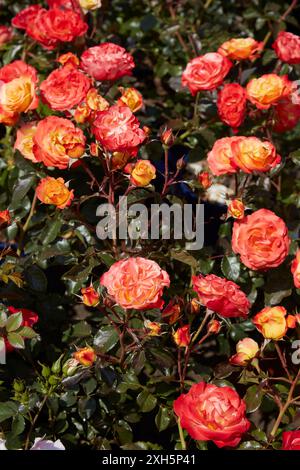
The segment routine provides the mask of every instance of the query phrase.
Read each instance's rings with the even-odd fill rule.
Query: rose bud
[[[4,25],[1,25],[0,28],[0,47],[5,44],[9,42],[12,38],[13,34],[13,32],[11,28]]]
[[[146,328],[150,331],[146,334],[148,334],[148,336],[159,336],[161,332],[161,325],[157,322],[152,322],[149,320],[145,320],[144,323],[145,328]]]
[[[250,338],[244,338],[237,343],[236,348],[237,354],[233,355],[229,360],[229,361],[232,365],[245,366],[255,357],[259,350],[259,346],[258,345],[255,341]]]
[[[202,186],[205,189],[209,188],[212,185],[212,181],[209,172],[204,171],[204,172],[199,173],[197,177],[198,181]]]
[[[198,314],[200,312],[201,306],[198,300],[194,298],[188,303],[187,308],[188,313],[194,314]]]
[[[288,327],[285,316],[287,312],[285,308],[281,306],[275,306],[273,307],[266,307],[256,314],[252,321],[256,327],[266,339],[280,340],[286,333]]]
[[[161,133],[160,135],[161,141],[165,146],[170,147],[174,144],[175,138],[173,132],[171,128],[166,128],[164,125],[162,129],[161,128]]]
[[[176,168],[178,171],[184,169],[186,165],[185,159],[186,158],[182,157],[181,158],[177,160],[176,164]]]
[[[64,375],[69,376],[73,376],[76,371],[79,364],[79,360],[78,362],[75,358],[71,358],[65,362],[62,368],[62,371]]]
[[[0,227],[4,228],[11,224],[11,219],[9,210],[3,210],[5,211],[0,211]]]
[[[288,328],[296,328],[298,322],[296,316],[292,315],[288,315],[286,319],[287,324]]]
[[[142,127],[144,134],[147,136],[145,137],[149,137],[151,134],[151,129],[147,126],[143,126],[143,129]]]
[[[74,54],[70,52],[63,54],[58,57],[57,62],[58,62],[63,65],[68,64],[70,64],[76,67],[76,68],[80,65],[80,61],[78,57]]]
[[[82,299],[83,303],[87,306],[92,307],[94,307],[98,305],[100,300],[100,297],[98,293],[93,287],[94,286],[88,286],[90,287],[83,288],[81,289]]]
[[[185,325],[185,326],[178,328],[173,334],[173,338],[178,347],[187,347],[189,344],[191,339],[190,332],[190,327],[189,325]]]
[[[241,199],[232,199],[228,204],[228,208],[227,217],[231,216],[236,219],[242,219],[244,216],[245,207]]]
[[[90,154],[95,157],[97,157],[99,154],[99,148],[97,144],[95,143],[91,143],[90,146]]]
[[[210,321],[207,326],[207,333],[214,334],[218,334],[221,328],[221,324],[218,320],[214,319]]]
[[[93,365],[93,364],[96,360],[96,354],[93,348],[89,347],[84,347],[86,348],[82,348],[78,349],[74,354],[73,352],[73,357],[82,365],[88,367]]]
[[[295,430],[297,431],[286,431],[282,433],[282,450],[300,450],[300,430]]]
[[[172,325],[177,322],[180,316],[182,308],[183,303],[182,299],[178,298],[180,299],[171,300],[165,308],[162,313],[162,320],[170,325]]]
[[[123,87],[119,87],[119,90],[122,94],[122,96],[118,99],[117,104],[120,106],[127,105],[133,113],[136,112],[142,108],[143,104],[143,99],[141,94],[138,90],[134,88],[130,88],[124,89]]]
[[[62,209],[70,205],[74,197],[73,190],[70,191],[65,184],[63,178],[55,178],[47,176],[47,177],[42,179],[36,189],[36,193],[37,197],[42,203],[47,204],[54,204],[57,208]]]
[[[152,180],[156,178],[156,169],[151,163],[149,160],[138,160],[134,166],[131,173],[131,177],[130,180],[132,184],[136,186],[143,187],[148,186]]]

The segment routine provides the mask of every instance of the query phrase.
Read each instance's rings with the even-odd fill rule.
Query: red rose
[[[255,270],[261,270],[278,267],[283,262],[288,254],[290,242],[288,235],[288,230],[283,220],[277,216],[272,211],[265,209],[260,209],[240,220],[234,221],[232,236],[232,248],[235,253],[240,254],[241,260],[248,268]]]
[[[31,19],[27,26],[26,31],[27,34],[46,48],[50,50],[54,49],[60,42],[72,42],[76,37],[84,35],[88,29],[88,25],[83,21],[79,13],[68,9],[67,10],[56,8],[48,10],[42,9],[38,11],[35,17]]]
[[[246,93],[243,87],[236,83],[229,83],[231,84],[226,84],[223,88],[218,94],[217,106],[219,115],[222,121],[233,128],[238,128],[243,122],[245,117],[246,107]]]
[[[298,431],[286,431],[282,433],[282,450],[300,450],[300,430],[296,430]]]
[[[80,12],[80,8],[79,3],[77,0],[76,1],[68,0],[47,0],[47,5],[48,3],[49,8],[54,8],[69,9]]]
[[[180,395],[174,403],[173,407],[176,414],[180,419],[180,424],[189,434],[193,439],[203,441],[211,440],[219,447],[229,446],[234,447],[238,445],[243,434],[248,431],[250,424],[245,415],[246,409],[245,403],[231,387],[221,387],[203,382],[201,382],[192,386],[188,393]]]
[[[115,105],[106,110],[98,113],[97,117],[93,124],[92,130],[97,140],[109,151],[130,152],[135,150],[137,146],[141,144],[146,137],[145,133],[139,126],[139,121],[130,110],[127,106],[121,106]]]
[[[198,294],[200,303],[215,312],[224,317],[246,317],[249,311],[251,305],[245,294],[238,285],[231,281],[212,274],[205,276],[199,275],[192,278],[194,291]]]
[[[35,323],[37,323],[39,319],[38,315],[34,312],[30,310],[22,308],[16,308],[12,306],[9,306],[8,308],[9,314],[13,314],[17,313],[21,311],[22,313],[23,321],[21,325],[22,326],[32,327]],[[8,342],[6,338],[5,339],[6,351],[9,352],[13,351],[14,347]]]
[[[73,108],[84,100],[91,85],[90,81],[83,73],[77,70],[71,63],[51,72],[47,79],[42,82],[40,86],[40,89],[43,101],[47,103],[51,109],[58,111],[64,111]]]
[[[126,75],[132,75],[132,71],[135,66],[133,58],[123,47],[112,43],[103,43],[99,45],[85,50],[81,57],[81,65],[82,69],[95,79],[100,81],[107,80],[116,80]]]
[[[13,35],[12,28],[8,27],[4,25],[0,25],[0,47],[5,44],[7,43],[12,39]]]
[[[278,34],[277,38],[271,47],[275,50],[275,52],[279,59],[290,64],[300,64],[300,36],[298,36],[289,32],[282,31]]]
[[[300,119],[300,102],[299,102],[293,103],[289,97],[281,100],[274,108],[274,131],[280,133],[288,131],[294,128],[298,123]]]
[[[34,4],[20,11],[12,20],[12,25],[16,28],[22,29],[26,29],[29,24],[33,21],[37,14],[42,8],[39,4]]]
[[[188,64],[182,75],[182,85],[188,87],[193,95],[202,90],[212,90],[216,88],[221,84],[233,65],[227,58],[218,53],[209,53],[192,59]]]

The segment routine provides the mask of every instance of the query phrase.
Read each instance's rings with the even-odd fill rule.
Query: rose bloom
[[[36,4],[29,6],[22,10],[18,13],[15,16],[12,20],[12,25],[16,28],[22,29],[26,29],[28,24],[33,21],[37,14],[42,8],[40,5]]]
[[[120,107],[121,106],[127,105],[133,113],[138,111],[138,110],[142,108],[143,104],[143,99],[141,94],[137,89],[133,88],[128,88],[124,89],[123,87],[119,87],[119,91],[123,94],[122,95],[118,100],[117,103]]]
[[[95,352],[93,348],[89,347],[84,347],[86,348],[82,348],[78,349],[74,354],[73,352],[73,357],[82,365],[86,367],[88,367],[92,366],[94,362],[95,362],[97,357]]]
[[[275,306],[273,307],[266,307],[256,314],[252,320],[254,324],[258,330],[267,339],[279,340],[283,338],[287,331],[288,327],[285,316],[287,312],[285,308],[281,306]]]
[[[273,131],[280,133],[288,131],[294,128],[298,123],[300,119],[300,102],[298,102],[298,98],[296,103],[292,103],[291,97],[287,97],[280,101],[274,108],[274,124]]]
[[[265,209],[260,209],[251,214],[246,216],[241,220],[234,221],[232,236],[232,248],[235,253],[240,255],[241,260],[244,265],[253,270],[263,270],[279,266],[285,259],[288,254],[290,242],[288,235],[288,230],[283,220],[277,216],[272,211]]]
[[[289,81],[287,75],[281,76],[272,73],[263,75],[259,78],[253,79],[247,84],[246,89],[247,99],[252,103],[259,109],[269,109],[271,105],[277,104],[281,99],[287,97],[292,92],[293,83]]]
[[[243,219],[244,215],[245,207],[241,199],[234,199],[229,202],[228,207],[227,216],[231,216],[235,218],[236,219]]]
[[[0,47],[5,44],[9,42],[12,39],[13,33],[12,34],[12,29],[4,25],[0,25]]]
[[[263,48],[264,45],[263,42],[259,42],[250,37],[246,38],[234,38],[230,40],[225,42],[219,47],[218,52],[219,53],[227,57],[232,60],[239,60],[237,61],[248,59],[252,60],[257,57]]]
[[[293,261],[291,265],[291,271],[293,275],[293,278],[294,284],[296,288],[300,288],[300,250],[297,250],[295,259]]]
[[[218,113],[222,121],[233,128],[238,128],[243,122],[245,117],[246,109],[246,93],[244,88],[240,85],[236,83],[231,83],[229,84],[225,84],[222,90],[218,94],[217,106],[218,108]]]
[[[169,287],[170,283],[169,276],[166,271],[162,270],[156,262],[151,260],[140,257],[136,257],[118,261],[112,265],[108,271],[100,279],[100,284],[107,288],[108,293],[115,301],[118,304],[125,309],[134,308],[132,309],[141,310],[155,308],[162,308],[164,303],[161,298],[164,287]]]
[[[173,339],[177,346],[182,347],[187,347],[189,344],[191,340],[190,331],[190,326],[188,325],[184,325],[176,330],[173,334]]]
[[[68,64],[57,70],[52,71],[46,80],[41,83],[40,88],[43,101],[45,101],[50,108],[57,111],[62,111],[70,109],[74,107],[84,100],[87,93],[91,85],[90,80],[81,72],[72,65]]]
[[[14,145],[14,150],[18,150],[25,158],[35,163],[37,162],[33,152],[33,137],[35,134],[37,127],[37,121],[33,121],[22,125],[17,131],[15,144]]]
[[[203,382],[201,382],[192,386],[187,394],[182,394],[175,401],[173,407],[176,414],[180,420],[181,425],[194,440],[205,441],[212,440],[219,447],[229,446],[234,447],[238,445],[241,439],[242,435],[248,431],[250,424],[245,415],[246,411],[246,404],[232,388],[227,386],[221,387]]]
[[[82,299],[82,300],[85,305],[90,307],[94,307],[98,305],[100,301],[100,297],[98,293],[93,287],[94,286],[88,286],[90,287],[83,288],[81,289]]]
[[[22,312],[22,316],[23,320],[21,325],[22,327],[26,326],[31,328],[35,324],[37,323],[39,319],[38,315],[34,312],[30,310],[23,308],[16,308],[12,306],[8,306],[8,309],[9,315],[19,313],[17,312]],[[8,342],[7,338],[4,337],[6,349],[7,352],[12,352],[15,348]]]
[[[56,167],[60,169],[66,169],[71,158],[79,158],[83,155],[85,148],[85,138],[81,129],[75,127],[73,123],[67,119],[62,118],[55,116],[49,116],[38,122],[36,133],[33,138],[34,142],[33,151],[35,157],[37,161],[42,162],[47,166],[52,167]]]
[[[84,102],[75,109],[74,119],[79,123],[83,123],[87,121],[93,122],[97,116],[97,112],[107,110],[109,107],[109,102],[99,94],[95,88],[90,88],[90,90],[88,91]]]
[[[237,166],[237,167],[246,173],[251,173],[255,171],[266,172],[273,168],[281,162],[281,158],[277,153],[276,149],[272,143],[267,141],[263,141],[255,137],[243,137],[232,143],[233,161]]]
[[[5,209],[7,210],[1,211],[0,212],[0,227],[2,227],[2,228],[7,226],[10,225],[11,221],[11,218],[9,210]]]
[[[282,450],[300,450],[300,430],[295,430],[297,431],[286,431],[282,433]]]
[[[250,307],[250,303],[245,294],[238,285],[231,281],[217,276],[213,274],[210,274],[206,276],[201,275],[192,277],[193,287],[194,290],[198,295],[200,303],[210,309],[222,316],[227,318],[234,317],[242,317],[246,318],[249,312]]]
[[[259,347],[257,343],[253,339],[249,338],[244,338],[237,343],[236,348],[236,354],[231,357],[230,356],[229,362],[233,365],[242,366],[246,366],[248,363],[250,361],[256,356],[259,350]]]
[[[47,49],[51,50],[58,46],[59,42],[72,42],[77,37],[84,35],[88,29],[88,25],[84,22],[79,13],[71,9],[51,8],[50,10],[40,9],[27,25],[26,32],[32,39],[38,42]]]
[[[156,169],[151,163],[149,160],[137,160],[137,162],[135,163],[131,173],[130,181],[132,184],[136,186],[143,187],[147,186],[152,180],[156,178]]]
[[[73,190],[70,191],[67,187],[63,178],[55,178],[47,176],[47,177],[42,179],[36,189],[36,194],[38,199],[42,202],[46,204],[54,204],[57,208],[62,209],[70,205],[74,197]]]
[[[116,80],[124,76],[132,75],[132,71],[135,66],[133,57],[122,47],[112,43],[103,43],[97,46],[86,49],[81,57],[81,66],[83,70],[98,81],[111,80]]]
[[[208,154],[207,161],[209,168],[213,175],[218,176],[228,174],[236,173],[237,169],[234,163],[233,159],[232,144],[240,139],[241,137],[234,136],[236,137],[227,137],[219,139],[215,142],[212,149]]]
[[[16,122],[20,113],[29,111],[38,107],[38,98],[36,94],[37,74],[35,68],[27,64],[21,60],[16,60],[7,65],[3,66],[0,70],[0,122],[10,125]]]
[[[133,151],[145,140],[146,136],[143,130],[139,126],[140,123],[127,106],[121,106],[115,105],[106,110],[98,113],[97,117],[93,124],[92,131],[99,142],[109,151],[129,152]]]
[[[182,85],[187,86],[193,95],[202,90],[212,90],[216,88],[221,84],[233,65],[227,58],[218,53],[214,52],[212,53],[208,53],[202,56],[197,57],[191,60],[187,65],[182,76]]]
[[[281,31],[278,35],[275,41],[272,46],[276,54],[280,60],[289,64],[300,64],[300,36],[293,34],[289,32]]]
[[[102,1],[100,0],[79,0],[80,7],[87,11],[92,11],[97,9],[101,7],[102,3]]]
[[[212,181],[209,172],[204,172],[206,171],[199,173],[197,177],[198,182],[202,185],[203,189],[207,189],[212,185]]]

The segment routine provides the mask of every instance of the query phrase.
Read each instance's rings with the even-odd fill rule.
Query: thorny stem
[[[292,381],[292,378],[287,367],[286,359],[285,358],[277,342],[275,342],[275,348],[279,357],[281,364],[289,380]]]
[[[25,450],[29,450],[28,449],[30,442],[30,438],[36,423],[41,412],[48,398],[48,395],[45,395],[41,404],[31,424],[29,431],[27,435],[25,446]]]

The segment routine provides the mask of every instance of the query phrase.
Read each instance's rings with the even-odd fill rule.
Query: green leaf
[[[244,441],[238,448],[238,450],[254,450],[263,449],[263,447],[259,442],[253,441]]]
[[[13,436],[17,436],[21,434],[24,431],[25,427],[25,421],[24,417],[20,414],[19,414],[15,416],[14,417],[12,421],[11,435]]]
[[[14,348],[19,349],[24,349],[25,345],[23,338],[17,333],[15,333],[11,332],[13,333],[8,333],[7,338],[9,342]]]
[[[0,313],[0,328],[3,328],[6,324],[7,320],[7,316],[6,312],[2,311]]]
[[[16,330],[21,326],[23,319],[22,312],[18,312],[9,316],[9,317],[6,324],[6,328],[7,332],[12,332]]]
[[[173,420],[173,414],[172,410],[171,410],[166,407],[161,405],[157,414],[155,418],[155,423],[159,432],[163,431],[168,428],[168,427]]]
[[[97,332],[94,338],[94,346],[103,352],[107,352],[111,350],[117,344],[119,340],[119,336],[116,330],[111,326],[104,326]]]
[[[47,291],[47,278],[43,271],[37,265],[33,265],[29,267],[28,267],[25,272],[25,278],[29,288],[34,291],[41,293],[43,293]]]
[[[248,388],[244,398],[246,404],[247,410],[248,413],[252,413],[256,411],[260,406],[264,395],[263,388],[258,385],[253,385]]]
[[[174,249],[171,249],[170,254],[171,258],[172,258],[183,263],[188,265],[194,268],[197,268],[198,264],[197,260],[189,253],[188,252],[184,250],[178,251]]]
[[[25,326],[18,330],[18,334],[19,334],[24,338],[31,339],[38,336],[38,334],[31,328],[27,326]]]
[[[18,413],[18,407],[17,403],[11,401],[8,401],[0,403],[0,422],[2,422],[9,418],[13,417],[14,416]]]
[[[154,409],[157,403],[157,398],[153,395],[147,390],[143,390],[137,397],[137,403],[139,406],[142,412],[149,412]]]
[[[221,267],[223,273],[226,278],[229,279],[233,281],[237,281],[240,277],[240,273],[241,265],[238,258],[234,255],[229,255],[231,256],[224,256],[222,260]]]
[[[47,226],[45,232],[46,233],[42,232],[41,237],[42,243],[44,246],[49,244],[54,241],[59,233],[62,226],[62,221],[58,219],[58,220],[51,221]]]
[[[13,189],[13,194],[11,203],[9,207],[10,210],[14,210],[18,208],[19,205],[22,201],[30,189],[34,184],[36,180],[36,176],[34,175],[30,175],[32,176],[27,176],[23,178],[20,178],[16,184]]]

